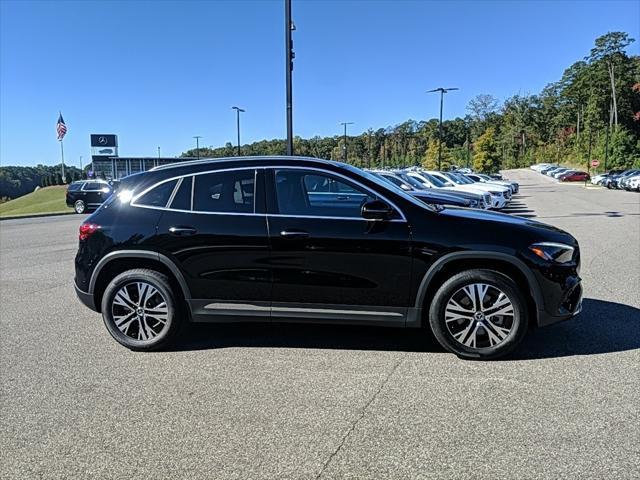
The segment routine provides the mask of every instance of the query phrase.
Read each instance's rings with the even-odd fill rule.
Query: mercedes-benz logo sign
[[[107,142],[107,138],[103,136],[100,136],[98,139],[98,143],[101,145],[105,145],[109,142]]]

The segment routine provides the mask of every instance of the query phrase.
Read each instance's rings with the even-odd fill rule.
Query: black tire
[[[87,208],[85,202],[82,200],[76,200],[74,203],[74,211],[78,214],[82,214],[87,212]]]
[[[430,306],[429,313],[429,322],[432,332],[442,347],[462,358],[467,359],[487,360],[499,358],[510,353],[521,343],[528,329],[528,314],[526,301],[520,289],[514,281],[506,275],[492,270],[477,269],[462,272],[455,275],[443,283],[436,293]],[[460,330],[467,330],[463,328],[477,320],[457,320],[455,324],[446,320],[446,309],[449,302],[455,295],[459,295],[463,288],[473,284],[481,284],[493,287],[488,291],[505,293],[513,308],[513,313],[497,319],[492,315],[483,316],[481,320],[490,325],[489,320],[500,322],[508,321],[502,326],[509,327],[509,332],[501,342],[494,345],[476,347],[468,346],[457,340],[448,325],[455,329],[460,324]],[[480,339],[486,339],[489,344],[488,328],[470,327],[471,335]],[[469,337],[463,336],[462,340]],[[474,332],[480,332],[479,336]]]
[[[177,297],[174,293],[167,276],[154,270],[146,269],[133,269],[124,272],[115,277],[106,288],[102,300],[102,314],[105,326],[113,338],[122,345],[134,351],[152,351],[161,349],[171,344],[179,330],[182,322],[182,309],[177,301]],[[140,304],[140,298],[135,297],[135,290],[139,291],[138,282],[149,285],[159,292],[145,297],[143,289],[143,300],[147,302],[144,306],[149,307],[149,302],[155,302],[150,309],[136,314],[134,320],[125,322],[130,324],[125,333],[117,327],[115,311],[124,312],[123,315],[130,311],[135,312],[136,299]],[[124,289],[134,293],[130,298],[132,307],[123,307],[121,295],[116,302],[116,295]],[[163,312],[160,317],[152,317],[150,313],[144,314],[155,310],[160,308]],[[166,322],[162,325],[159,319],[166,316]],[[166,314],[163,307],[161,303],[166,303]],[[156,322],[155,328],[151,322]]]

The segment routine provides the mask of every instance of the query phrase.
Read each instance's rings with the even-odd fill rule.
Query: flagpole
[[[61,138],[60,142],[61,148],[61,157],[62,161],[61,166],[61,171],[62,181],[64,185],[66,182],[65,172],[64,165],[64,156],[63,141]]]

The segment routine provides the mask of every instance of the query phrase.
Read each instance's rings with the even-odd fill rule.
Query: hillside
[[[73,211],[65,203],[65,198],[66,186],[53,186],[40,189],[36,191],[5,203],[0,204],[0,217],[24,215],[39,213],[63,213]]]

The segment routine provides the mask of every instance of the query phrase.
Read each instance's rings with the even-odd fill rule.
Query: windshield
[[[462,184],[473,184],[476,183],[466,177],[465,175],[461,174],[451,174],[454,176],[459,179]]]
[[[425,176],[435,187],[440,188],[446,187],[447,185],[443,180],[436,176],[426,172],[422,172],[421,175]]]
[[[408,175],[404,173],[401,173],[401,178],[415,188],[421,190],[425,189],[425,185],[415,178]]]

